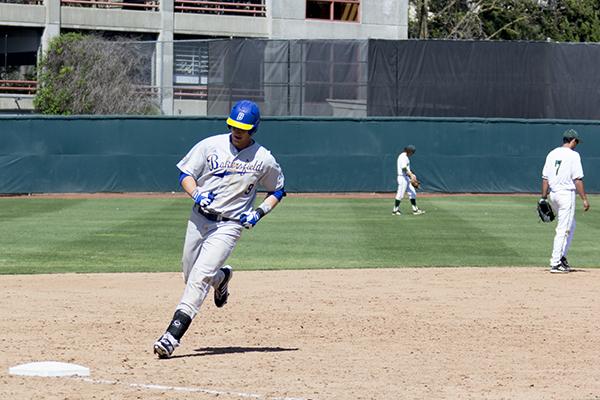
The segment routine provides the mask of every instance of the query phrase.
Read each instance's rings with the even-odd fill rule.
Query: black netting
[[[208,115],[226,115],[234,103],[241,98],[253,100],[259,104],[264,115],[279,116],[340,116],[344,117],[399,116],[598,119],[600,115],[600,92],[596,67],[600,62],[600,46],[596,44],[575,44],[536,42],[451,41],[327,40],[274,40],[234,39],[209,42],[208,59]]]
[[[372,40],[369,46],[369,81],[368,114],[372,116],[399,116],[535,118],[598,119],[600,115],[600,93],[596,68],[600,61],[600,47],[596,44],[577,44],[532,42],[450,41],[394,41]]]
[[[241,99],[249,99],[258,103],[263,115],[280,116],[299,115],[322,116],[350,116],[357,117],[366,116],[367,68],[368,41],[251,40],[236,39],[211,42],[209,48],[208,115],[220,115],[227,114],[235,102]]]

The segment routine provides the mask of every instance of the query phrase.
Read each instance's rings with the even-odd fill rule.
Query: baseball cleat
[[[222,281],[219,286],[214,289],[214,302],[217,308],[223,307],[227,302],[229,294],[228,289],[228,284],[232,277],[233,271],[231,266],[227,265],[219,269],[224,273],[224,277]]]
[[[154,353],[161,359],[165,359],[170,358],[175,348],[180,344],[171,334],[167,332],[160,337],[154,344]]]
[[[418,209],[413,211],[413,215],[420,215],[425,214],[425,211],[421,210],[422,209]]]
[[[563,256],[560,261],[561,261],[561,265],[568,271],[566,272],[571,272],[571,268],[569,262],[568,264],[567,258]]]
[[[392,213],[392,215],[400,216],[403,214],[398,210],[393,210]]]
[[[566,273],[570,272],[570,270],[566,268],[563,264],[559,264],[557,265],[551,266],[550,271],[552,273]]]

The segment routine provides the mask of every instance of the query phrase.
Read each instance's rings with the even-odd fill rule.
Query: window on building
[[[174,83],[186,85],[206,85],[208,76],[208,42],[204,41],[174,41]]]
[[[311,19],[315,19],[350,22],[358,22],[360,0],[307,0],[306,5],[306,18]]]

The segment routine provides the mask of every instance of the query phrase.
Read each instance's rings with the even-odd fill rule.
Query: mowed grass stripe
[[[439,236],[440,249],[448,253],[456,255],[458,262],[449,262],[453,266],[526,265],[534,265],[542,263],[545,257],[544,250],[552,238],[546,235],[551,231],[538,222],[535,207],[535,201],[528,197],[501,197],[497,196],[487,197],[474,196],[431,199],[433,204],[451,216],[440,225],[445,228],[443,232],[437,231],[436,236]],[[449,235],[454,237],[449,240]]]
[[[254,231],[252,238],[244,238],[260,248],[264,257],[259,256],[254,249],[242,247],[235,253],[233,260],[248,268],[325,268],[423,266],[533,266],[546,267],[551,249],[555,225],[539,223],[535,209],[536,196],[454,196],[419,199],[419,205],[429,213],[421,216],[411,216],[408,201],[404,200],[402,206],[405,215],[396,218],[390,214],[393,200],[381,199],[326,199],[327,205],[311,207],[313,199],[293,199],[304,204],[286,204],[286,211],[305,218],[303,222],[286,220],[286,215],[279,216],[293,226],[275,226],[275,213],[263,224],[274,223],[269,235],[264,229]],[[598,267],[597,244],[590,241],[590,228],[578,227],[574,244],[570,254],[580,267]],[[590,224],[599,224],[595,213],[583,213],[579,202],[578,219],[585,219]],[[265,259],[273,261],[272,265],[265,265]],[[290,232],[301,232],[296,237]]]
[[[591,196],[590,200],[593,208],[589,211],[584,213],[581,206],[581,201],[578,199],[576,214],[576,227],[574,235],[574,241],[571,249],[569,252],[569,257],[570,263],[574,266],[582,266],[591,265],[600,266],[600,205],[598,202],[600,196]],[[580,263],[579,260],[586,260]],[[552,233],[555,231],[552,229]]]
[[[299,198],[288,198],[255,228],[249,232],[245,232],[231,259],[231,263],[250,269],[315,268],[356,267],[361,266],[353,257],[357,250],[349,244],[360,243],[364,233],[359,229],[360,225],[348,204],[356,204],[358,200],[332,199],[323,200]]]
[[[0,268],[15,272],[29,273],[34,271],[43,272],[132,271],[136,266],[142,269],[171,270],[180,264],[162,250],[179,246],[183,238],[189,203],[182,200],[156,199],[149,201],[137,199],[93,199],[83,200],[61,199],[3,199],[0,203],[1,208],[8,204],[20,217],[1,222],[2,255],[0,253]],[[57,211],[43,213],[29,212],[40,208],[53,209]],[[180,229],[176,229],[169,217],[180,220]],[[9,203],[21,201],[18,207]]]
[[[188,217],[191,206],[190,202],[183,199],[152,199],[162,201],[146,204],[122,205],[119,209],[122,218],[115,219],[109,226],[82,237],[69,245],[75,247],[90,250],[90,254],[86,261],[88,268],[101,268],[105,271],[110,272],[129,271],[133,272],[148,271],[170,271],[178,269],[180,265],[180,255]],[[99,213],[96,221],[100,221],[106,215],[110,215],[111,209]],[[90,221],[94,224],[95,220]]]
[[[245,231],[229,262],[238,269],[337,268],[365,268],[419,266],[547,266],[555,224],[539,224],[535,211],[536,196],[460,196],[419,198],[419,205],[428,212],[421,216],[411,216],[408,199],[402,202],[403,217],[392,216],[393,195],[388,199],[325,199],[289,197],[253,230]],[[0,273],[154,271],[178,271],[186,225],[191,206],[190,200],[184,198],[102,199],[0,198],[0,224]],[[573,247],[569,256],[571,263],[579,267],[599,267],[597,237],[600,224],[600,213],[590,212],[583,215],[578,201],[578,224]],[[599,196],[591,196],[592,207]]]

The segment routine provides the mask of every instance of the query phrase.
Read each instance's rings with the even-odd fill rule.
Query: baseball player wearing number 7
[[[547,155],[542,172],[542,190],[540,202],[545,201],[550,193],[550,202],[557,214],[557,223],[550,262],[550,273],[570,273],[571,268],[567,260],[567,254],[571,244],[576,225],[575,221],[576,191],[583,201],[584,211],[588,211],[590,207],[584,187],[583,180],[584,175],[579,154],[574,150],[580,141],[578,133],[572,129],[563,132],[563,145],[553,150]]]
[[[399,216],[402,215],[400,208],[401,201],[406,193],[408,194],[412,209],[414,215],[420,215],[426,212],[417,207],[416,200],[416,186],[418,186],[418,180],[416,176],[412,171],[410,167],[410,158],[416,151],[416,147],[413,145],[408,145],[398,157],[397,162],[397,180],[398,186],[395,198],[395,203],[391,214]]]
[[[229,298],[228,286],[233,274],[232,267],[224,264],[241,236],[242,229],[253,227],[278,205],[285,195],[283,172],[270,152],[255,141],[253,137],[260,123],[260,112],[258,106],[250,101],[244,100],[235,104],[227,121],[230,133],[210,137],[197,143],[177,165],[180,172],[180,183],[184,191],[193,199],[194,203],[188,223],[183,250],[182,266],[185,289],[166,332],[154,344],[154,352],[160,358],[169,358],[199,311],[212,286],[214,292],[214,302],[217,307],[223,307]],[[261,205],[253,211],[253,206],[259,186],[269,192]]]

